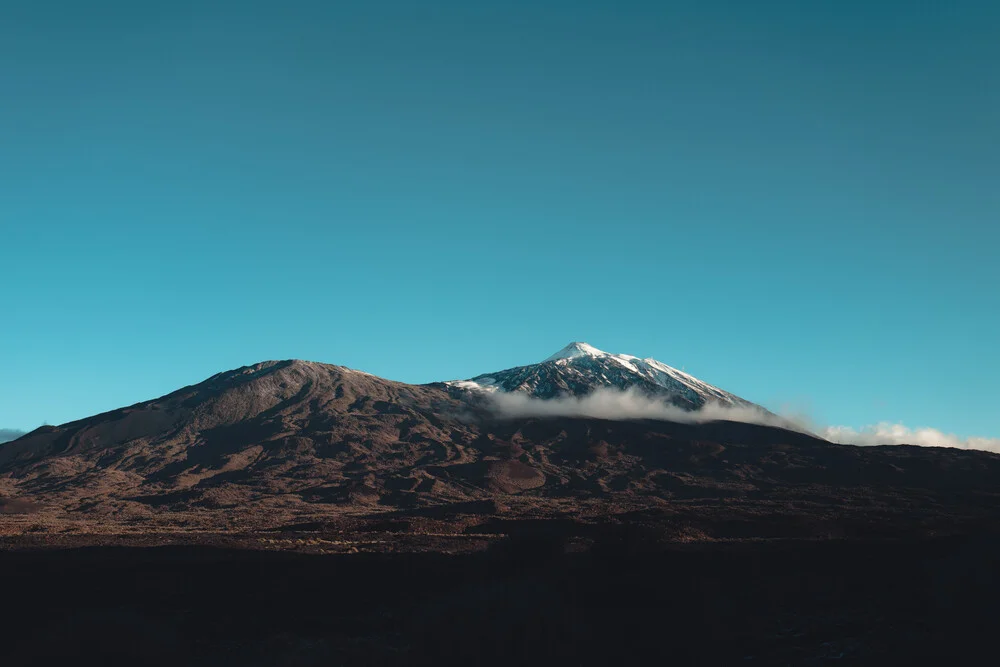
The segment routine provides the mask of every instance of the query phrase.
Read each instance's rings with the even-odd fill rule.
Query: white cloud
[[[912,429],[904,425],[885,422],[859,429],[843,426],[819,427],[801,413],[782,416],[749,407],[731,407],[712,402],[697,411],[690,411],[671,405],[633,389],[623,391],[615,389],[602,388],[584,396],[571,396],[548,399],[536,398],[521,392],[491,392],[486,395],[495,411],[504,417],[544,417],[548,416],[585,417],[614,420],[639,419],[654,419],[684,423],[701,423],[724,420],[773,426],[815,435],[835,443],[862,446],[907,444],[920,446],[947,447],[1000,452],[1000,438],[974,437],[964,438],[927,427]]]
[[[614,420],[639,419],[654,419],[684,423],[700,423],[722,420],[761,424],[803,431],[804,427],[795,421],[751,407],[731,407],[716,403],[710,403],[696,411],[689,411],[666,403],[634,389],[624,390],[601,388],[583,396],[569,396],[547,399],[536,398],[521,392],[490,392],[487,396],[494,410],[505,417],[543,417],[548,416],[585,417]]]
[[[0,443],[10,441],[16,439],[25,434],[25,432],[23,431],[12,429],[0,429]]]
[[[883,422],[856,429],[844,426],[834,426],[823,429],[820,433],[826,439],[837,443],[859,445],[896,445],[903,444],[970,449],[1000,452],[1000,438],[974,437],[962,438],[953,434],[948,434],[933,428],[925,427],[912,429],[902,424]]]

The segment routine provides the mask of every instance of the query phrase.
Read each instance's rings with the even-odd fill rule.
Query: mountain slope
[[[470,415],[474,409],[439,387],[405,385],[337,366],[293,360],[265,362],[216,375],[203,382],[156,399],[57,427],[44,427],[0,447],[0,489],[41,498],[71,510],[94,505],[122,507],[130,503],[229,506],[256,499],[306,492],[319,499],[380,498],[370,484],[372,471],[377,469],[391,489],[416,488],[423,479],[412,474],[415,464],[461,460],[463,443],[476,436],[467,427],[447,415]]]
[[[636,389],[685,409],[694,410],[712,402],[731,407],[759,407],[739,397],[702,381],[688,374],[653,359],[642,359],[629,355],[607,353],[582,342],[573,342],[540,363],[480,375],[455,385],[508,392],[524,392],[539,398],[551,398],[563,395],[583,396],[601,388]]]
[[[459,531],[503,517],[571,517],[584,523],[623,513],[654,512],[678,535],[728,536],[753,535],[814,536],[849,530],[928,529],[997,516],[1000,456],[979,452],[906,447],[868,448],[835,445],[808,435],[768,426],[722,421],[694,424],[642,419],[612,421],[580,417],[505,418],[493,412],[489,393],[443,383],[417,386],[394,382],[338,366],[300,361],[271,361],[226,372],[157,399],[56,427],[44,427],[0,447],[0,531],[35,530],[123,531],[233,529],[252,530],[321,521],[381,521],[387,514],[425,531]],[[560,380],[573,360],[587,362],[580,373],[619,361],[575,350],[546,363]]]

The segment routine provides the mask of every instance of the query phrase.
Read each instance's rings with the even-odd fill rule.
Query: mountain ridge
[[[703,381],[691,375],[651,358],[642,359],[632,355],[608,353],[586,343],[577,341],[567,345],[541,362],[478,375],[467,380],[451,382],[453,386],[490,391],[521,392],[537,398],[548,399],[563,396],[584,396],[600,389],[636,390],[687,410],[697,410],[712,402],[727,407],[753,408],[768,413],[764,408]]]
[[[511,416],[496,413],[490,391],[472,391],[455,383],[403,384],[337,365],[297,360],[265,361],[223,372],[160,397],[62,425],[44,427],[0,447],[0,515],[0,530],[100,531],[241,529],[256,530],[310,522],[381,521],[388,515],[435,531],[461,531],[496,517],[571,517],[584,523],[621,513],[649,512],[669,518],[672,534],[713,538],[742,534],[739,526],[786,514],[792,502],[796,519],[764,534],[804,536],[827,534],[845,521],[861,531],[876,511],[919,529],[978,519],[995,511],[1000,455],[909,447],[867,448],[839,445],[781,427],[724,420],[692,423],[642,418],[615,421],[584,416]],[[565,352],[573,356],[539,364],[561,374],[577,360],[619,363],[583,348]],[[916,495],[934,502],[912,505]]]

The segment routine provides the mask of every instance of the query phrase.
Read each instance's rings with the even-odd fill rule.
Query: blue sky
[[[162,394],[220,371],[266,359],[294,357],[341,364],[411,383],[456,378],[541,360],[573,339],[607,350],[654,357],[769,407],[793,406],[826,423],[859,426],[885,420],[969,435],[1000,435],[1000,295],[1000,74],[1000,5],[994,2],[454,2],[35,2],[0,5],[0,428],[64,422]]]

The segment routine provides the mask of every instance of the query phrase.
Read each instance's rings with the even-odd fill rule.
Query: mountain
[[[538,398],[548,399],[563,395],[582,396],[600,389],[637,390],[689,410],[695,410],[711,402],[731,407],[751,407],[763,409],[743,399],[652,358],[642,359],[631,355],[606,353],[584,342],[572,342],[540,363],[480,375],[465,381],[451,383],[456,386],[506,392],[523,392]]]
[[[242,503],[281,504],[291,495],[320,503],[377,501],[381,494],[370,485],[376,472],[387,495],[416,488],[426,479],[420,468],[433,462],[461,461],[463,446],[477,435],[451,415],[473,416],[475,408],[439,387],[396,383],[344,367],[296,360],[266,362],[214,375],[204,381],[156,399],[56,427],[45,426],[0,447],[0,495],[29,496],[70,512],[147,515],[150,508],[236,507]],[[448,489],[437,494],[447,499]]]
[[[836,445],[805,434],[774,427],[724,421],[695,424],[643,419],[613,421],[579,417],[507,417],[494,412],[489,392],[468,390],[462,383],[403,384],[340,366],[295,360],[265,362],[222,373],[159,398],[59,426],[44,426],[0,447],[0,533],[27,530],[47,532],[251,531],[317,523],[354,526],[387,520],[398,521],[412,537],[486,528],[497,521],[555,519],[584,527],[620,516],[639,516],[675,536],[728,537],[745,535],[816,536],[870,530],[937,530],[997,515],[1000,456],[977,452],[908,447],[866,448]],[[601,353],[579,343],[534,366],[491,375],[495,385],[551,396],[555,386],[579,392],[596,386],[637,387],[698,405],[708,400],[742,400],[650,360]]]
[[[610,420],[579,417],[510,417],[494,412],[496,394],[444,383],[410,386],[336,365],[286,359],[225,371],[162,397],[59,426],[45,426],[0,447],[0,583],[13,609],[0,650],[0,664],[63,665],[82,655],[107,665],[344,664],[417,665],[484,664],[484,646],[489,648],[488,664],[606,664],[630,653],[682,664],[823,664],[919,664],[924,652],[946,645],[933,664],[967,664],[986,651],[997,591],[995,535],[1000,534],[1000,455],[955,449],[843,446],[781,428],[725,421],[686,423],[644,419]],[[569,350],[540,365],[554,377],[590,374],[587,387],[626,378],[592,370],[620,363],[586,350]],[[666,370],[627,359],[640,377],[645,370]],[[914,627],[930,638],[914,648]],[[949,646],[969,647],[976,648],[956,658]]]

